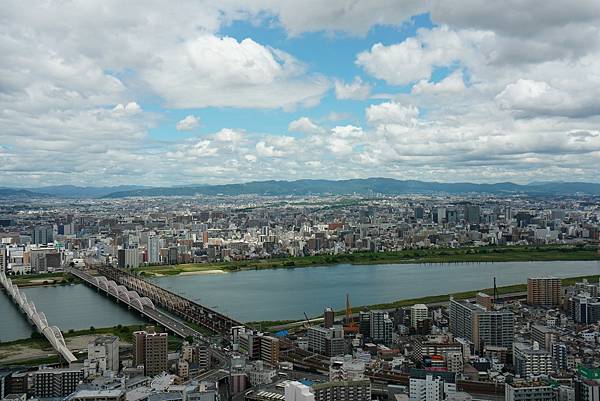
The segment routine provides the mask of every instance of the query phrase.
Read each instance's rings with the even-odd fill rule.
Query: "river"
[[[499,286],[523,283],[531,276],[553,275],[563,277],[600,274],[600,261],[553,261],[549,262],[509,262],[487,263],[340,265],[246,271],[220,274],[205,274],[161,277],[152,279],[158,284],[242,321],[296,319],[302,318],[305,311],[309,316],[318,315],[327,305],[341,310],[345,304],[345,295],[349,292],[352,305],[377,304],[396,300],[443,294],[492,287],[495,276]],[[110,326],[118,324],[134,324],[140,321],[138,316],[83,285],[53,286],[28,288],[24,289],[27,297],[35,302],[39,309],[45,312],[50,323],[58,326],[63,330]],[[3,293],[0,297],[0,341],[28,337],[32,330]]]

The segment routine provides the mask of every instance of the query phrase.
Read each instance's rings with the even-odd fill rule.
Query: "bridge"
[[[137,292],[141,297],[146,298],[165,310],[185,320],[203,327],[211,331],[228,337],[231,333],[232,328],[238,326],[244,326],[244,324],[205,306],[174,293],[150,282],[140,277],[118,268],[110,267],[100,267],[97,272],[116,284]]]
[[[164,327],[179,336],[185,338],[192,337],[198,340],[203,340],[201,333],[195,330],[187,325],[157,309],[153,301],[149,297],[141,296],[137,292],[106,278],[105,276],[94,276],[81,270],[75,269],[70,269],[69,272],[91,286],[113,297],[118,303],[122,303]]]
[[[20,291],[16,285],[12,283],[11,279],[6,276],[5,272],[0,271],[0,282],[8,294],[39,332],[44,335],[52,346],[66,362],[70,364],[78,360],[67,347],[61,331],[57,326],[50,326],[43,311],[38,311],[34,303],[27,299],[26,295]]]

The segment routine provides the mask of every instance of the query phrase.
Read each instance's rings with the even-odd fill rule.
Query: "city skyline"
[[[0,187],[29,187],[63,184],[91,186],[128,184],[162,186],[321,178],[338,179],[381,177],[446,182],[483,182],[580,181],[599,182],[595,170],[600,154],[598,86],[600,5],[594,1],[516,2],[496,6],[475,0],[468,3],[439,0],[433,1],[377,2],[280,3],[263,1],[214,3],[193,1],[170,7],[163,3],[130,3],[126,6],[109,2],[14,4],[0,6],[3,17],[0,39],[4,55],[0,63]]]

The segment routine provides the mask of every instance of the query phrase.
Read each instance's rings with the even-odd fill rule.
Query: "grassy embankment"
[[[55,273],[34,274],[28,275],[15,275],[9,276],[14,284],[20,287],[25,287],[49,285],[66,285],[80,282],[79,279],[65,272],[59,272]]]
[[[33,366],[43,364],[54,364],[60,361],[59,355],[50,355],[55,352],[49,342],[40,333],[34,332],[30,338],[0,343],[0,366],[7,365],[28,365]],[[68,346],[72,339],[80,337],[107,335],[113,335],[118,337],[122,343],[131,343],[133,340],[133,332],[144,329],[147,325],[132,325],[126,326],[118,325],[113,327],[99,328],[92,327],[84,330],[70,330],[63,333]],[[168,337],[168,347],[170,351],[174,351],[180,347],[183,340],[176,336],[172,335]],[[25,356],[21,359],[17,357],[15,359],[15,354],[26,349],[31,357]],[[10,358],[10,364],[2,361],[6,358]],[[160,327],[156,328],[160,331]]]
[[[410,299],[399,300],[387,303],[364,306],[353,307],[353,313],[364,311],[378,309],[393,309],[410,306],[421,303],[428,304],[447,302],[451,295],[456,299],[470,299],[475,297],[477,293],[483,292],[489,295],[493,295],[493,288],[468,291],[451,294],[436,295]],[[300,324],[304,323],[304,320],[285,320],[281,321],[264,321],[248,322],[247,324],[263,330],[269,330],[269,328],[283,325],[296,323]],[[509,294],[523,292],[527,291],[527,284],[517,284],[515,285],[497,287],[499,295]],[[590,282],[596,282],[600,279],[600,275],[592,275],[590,276],[581,276],[565,278],[561,280],[563,286],[569,286],[586,279]],[[337,316],[345,314],[345,310],[340,310],[335,312]]]
[[[397,264],[416,263],[505,262],[538,261],[573,261],[600,260],[596,247],[592,246],[571,246],[550,245],[546,246],[482,247],[407,250],[395,252],[358,252],[351,254],[327,255],[320,255],[301,257],[280,258],[214,263],[198,263],[163,266],[153,266],[136,269],[142,275],[174,275],[197,272],[207,272],[217,270],[229,272],[244,270],[299,267],[348,263],[349,264]]]

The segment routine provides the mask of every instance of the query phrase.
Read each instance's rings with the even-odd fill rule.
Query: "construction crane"
[[[310,325],[310,320],[307,315],[306,312],[303,312],[305,317],[305,323],[304,325],[306,329],[310,328],[311,324]]]
[[[344,329],[344,333],[349,334],[354,334],[358,333],[359,329],[358,325],[354,321],[352,314],[352,311],[349,298],[349,294],[346,294],[346,307],[345,324],[343,328]]]

